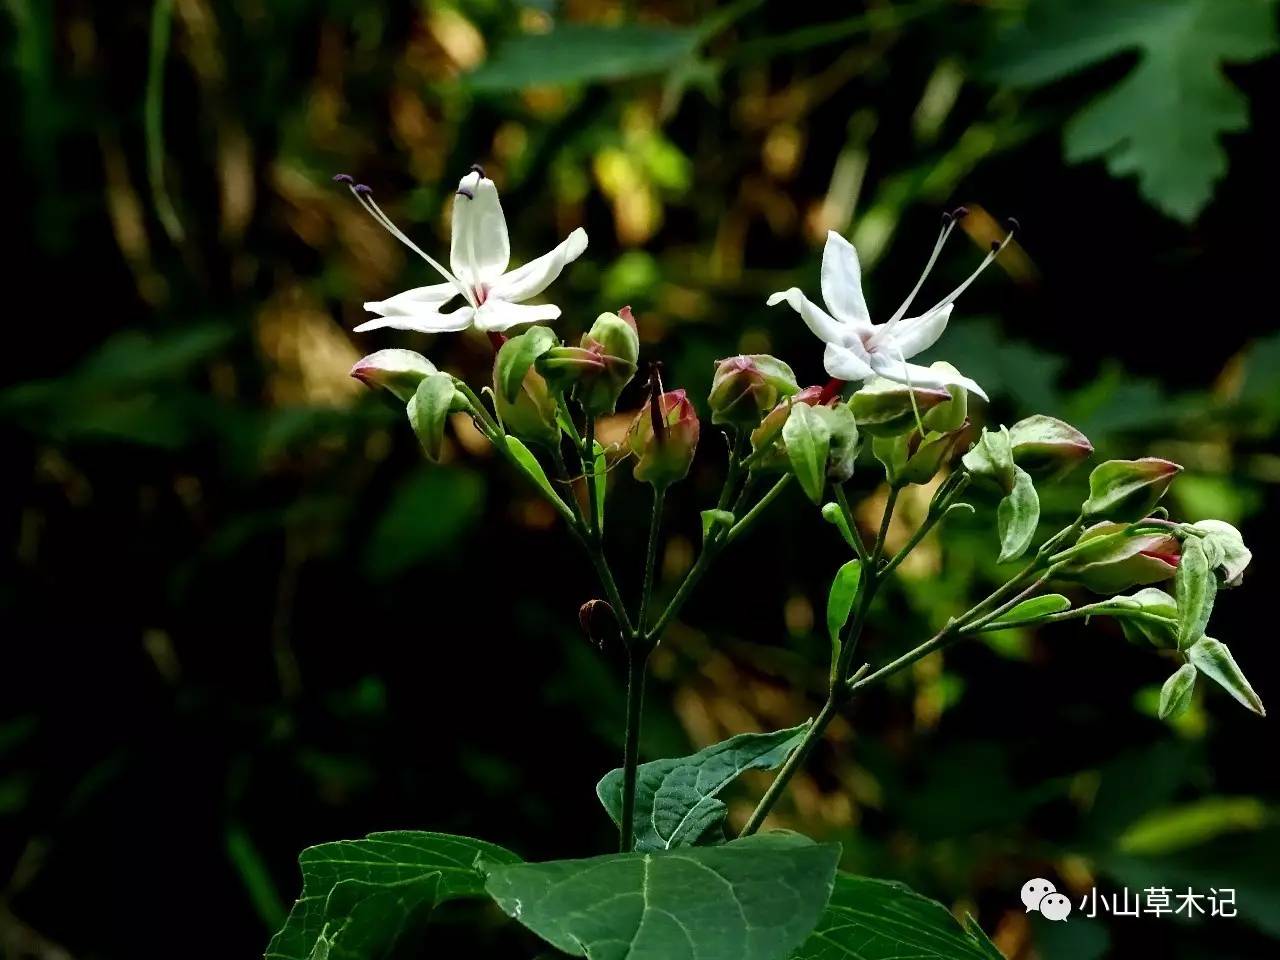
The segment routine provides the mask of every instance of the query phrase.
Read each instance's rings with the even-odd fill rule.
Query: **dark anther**
[[[1021,228],[1019,221],[1013,217],[1008,217],[1005,221],[1005,225],[1010,234],[1020,230]]]
[[[354,181],[351,175],[343,173],[340,173],[333,176],[332,180],[339,183],[352,184]]]
[[[372,188],[365,184],[359,183],[352,188],[358,193],[368,195],[372,195]]]
[[[648,385],[650,396],[649,402],[651,421],[655,439],[658,444],[664,443],[667,435],[667,427],[662,409],[662,401],[663,389],[661,376],[662,364],[658,360],[650,363],[650,375]]]
[[[485,178],[485,173],[484,168],[479,164],[474,164],[469,168],[469,172],[473,172],[479,174],[480,177]]]
[[[457,190],[456,195],[465,197],[469,199],[474,199],[474,195],[468,188],[461,187]]]
[[[1002,241],[993,240],[990,245],[993,252],[998,252],[1001,248],[1003,244]]]
[[[961,220],[969,214],[968,208],[964,206],[960,206],[951,212],[952,217],[956,220]]]
[[[942,214],[942,222],[944,226],[949,225],[954,219],[954,215],[950,212],[945,212],[945,210]]]

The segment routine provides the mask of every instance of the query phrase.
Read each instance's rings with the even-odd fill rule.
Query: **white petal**
[[[930,313],[902,320],[891,327],[888,323],[878,336],[872,338],[870,345],[883,350],[892,357],[900,359],[911,357],[925,350],[936,342],[945,330],[953,309],[950,303]]]
[[[451,267],[455,275],[463,282],[475,287],[493,282],[507,269],[510,256],[509,238],[505,219],[494,182],[474,171],[461,179],[454,199],[452,215]]]
[[[887,379],[906,384],[925,387],[944,387],[950,385],[958,385],[985,400],[989,399],[985,392],[975,381],[960,374],[953,368],[949,370],[907,363],[880,353],[873,353],[870,357],[871,364],[877,374]]]
[[[829,343],[843,343],[851,332],[816,305],[809,301],[798,288],[793,287],[788,290],[772,294],[766,302],[769,307],[785,301],[798,313],[813,332],[821,339]]]
[[[411,313],[425,305],[436,309],[460,293],[452,283],[440,283],[411,289],[379,302],[365,302],[364,310],[383,315],[402,315]]]
[[[490,294],[508,302],[521,302],[539,294],[557,278],[567,264],[578,258],[586,249],[588,242],[586,231],[578,227],[563,241],[551,251],[498,278],[491,286]]]
[[[455,332],[467,329],[471,325],[475,311],[470,306],[464,306],[449,313],[443,313],[425,306],[414,312],[373,318],[355,327],[355,333],[384,328],[413,331],[426,333]]]
[[[865,359],[852,349],[835,344],[828,344],[824,353],[824,367],[829,375],[841,380],[858,382],[874,376],[875,372]]]
[[[559,317],[561,312],[558,306],[551,304],[529,305],[512,303],[492,296],[476,311],[475,324],[478,329],[485,331],[504,331],[515,325],[536,322],[542,320],[553,320]]]
[[[862,331],[870,330],[871,320],[862,289],[860,264],[854,246],[842,236],[834,231],[829,231],[823,254],[821,273],[821,286],[824,302],[835,318]]]

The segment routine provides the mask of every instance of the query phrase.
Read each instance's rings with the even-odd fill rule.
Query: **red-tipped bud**
[[[634,472],[636,479],[663,488],[683,478],[688,472],[694,456],[700,432],[700,424],[693,406],[687,398],[684,389],[662,393],[651,398],[639,412],[628,433],[628,444],[637,461]]]
[[[797,393],[799,388],[791,368],[783,362],[769,355],[741,355],[717,361],[709,400],[713,423],[733,425],[742,428],[755,427],[764,415],[776,406],[780,399]]]

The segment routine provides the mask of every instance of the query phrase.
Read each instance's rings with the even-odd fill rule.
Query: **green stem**
[[[586,521],[587,529],[593,538],[599,538],[601,534],[599,519],[599,507],[596,480],[595,431],[595,418],[590,414],[585,414],[585,436],[582,456],[586,473],[586,482],[588,494],[589,514]]]
[[[855,553],[865,569],[870,568],[870,557],[862,540],[855,517],[849,503],[842,484],[834,484],[834,492],[852,540]]]
[[[621,852],[629,852],[634,846],[634,821],[639,739],[642,719],[645,676],[649,650],[635,646],[634,641],[628,652],[626,715],[623,766],[623,790],[619,845]]]
[[[748,530],[763,513],[781,494],[785,490],[792,478],[792,474],[788,473],[778,480],[748,512],[728,530],[723,539],[722,545],[727,546]]]
[[[970,479],[967,473],[953,473],[939,488],[931,504],[925,519],[903,547],[890,559],[881,572],[881,577],[889,574],[911,553],[945,515],[947,510],[969,483]]]
[[[805,763],[825,730],[838,711],[840,704],[836,698],[829,697],[818,715],[814,720],[801,743],[786,761],[752,813],[739,836],[750,836],[757,831],[779,799],[795,774]]]

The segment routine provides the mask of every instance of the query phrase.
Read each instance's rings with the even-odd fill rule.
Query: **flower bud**
[[[822,395],[822,387],[816,385],[805,388],[794,395],[783,400],[769,412],[751,434],[751,442],[754,456],[758,456],[753,468],[757,470],[785,470],[787,465],[785,453],[780,444],[783,429],[790,415],[793,405],[798,404],[813,406],[818,403]],[[768,453],[760,453],[767,448],[772,448]]]
[[[1017,477],[1013,456],[1009,428],[1001,427],[999,431],[993,432],[984,427],[978,441],[962,458],[964,466],[973,477],[994,484],[1007,495],[1013,491]]]
[[[536,369],[544,378],[553,392],[570,393],[575,384],[599,378],[605,371],[604,357],[596,351],[584,347],[556,346],[549,349],[538,358],[535,364]]]
[[[407,402],[414,394],[420,382],[426,377],[437,372],[435,365],[417,352],[405,349],[384,349],[362,358],[351,368],[350,375],[370,387],[382,387],[403,402]]]
[[[546,380],[530,365],[513,399],[508,399],[503,390],[497,386],[496,371],[494,396],[498,415],[507,432],[521,439],[554,447],[560,442],[560,427],[556,417],[557,406]]]
[[[952,394],[942,388],[913,387],[883,378],[873,378],[852,395],[848,403],[861,430],[872,436],[888,437],[903,433],[918,426],[920,420],[936,407],[952,401]]]
[[[1093,445],[1082,433],[1063,421],[1043,415],[1035,415],[1015,423],[1009,430],[1013,457],[1016,463],[1034,477],[1051,477],[1064,473],[1093,451]]]
[[[628,433],[627,442],[637,461],[634,471],[637,480],[650,483],[660,489],[683,478],[688,472],[695,453],[700,431],[699,420],[683,389],[663,393],[648,400],[637,416]]]
[[[742,428],[753,427],[760,423],[762,417],[776,406],[780,399],[795,394],[799,389],[791,368],[783,362],[769,355],[741,355],[717,361],[709,400],[713,424],[730,424]]]
[[[1098,613],[1111,616],[1118,620],[1125,635],[1131,642],[1146,641],[1159,648],[1171,649],[1176,647],[1179,617],[1176,601],[1170,594],[1156,587],[1147,587],[1129,596],[1117,596],[1097,606]]]
[[[639,354],[639,341],[636,326],[628,308],[623,308],[621,314],[601,313],[581,341],[581,346],[600,357],[602,368],[598,374],[582,376],[575,390],[575,397],[587,413],[594,416],[612,413],[622,392],[635,376]]]
[[[1082,516],[1087,520],[1105,520],[1128,521],[1139,519],[1146,515],[1164,495],[1174,478],[1183,468],[1175,463],[1157,458],[1144,458],[1136,460],[1113,460],[1105,462],[1094,469],[1089,478],[1090,496],[1082,506]]]
[[[1096,550],[1082,550],[1071,565],[1062,572],[1064,577],[1076,580],[1096,593],[1114,594],[1133,586],[1153,584],[1172,578],[1178,569],[1182,543],[1171,533],[1140,532],[1114,539],[1110,536],[1125,530],[1124,523],[1101,522],[1085,530],[1077,542],[1077,548],[1093,540],[1099,540]]]
[[[1242,581],[1244,572],[1251,560],[1251,552],[1245,545],[1241,534],[1235,527],[1225,521],[1209,519],[1192,524],[1192,528],[1205,532],[1201,540],[1210,564],[1224,587],[1238,587]]]
[[[616,648],[622,639],[616,614],[609,602],[599,599],[593,599],[582,605],[579,611],[579,622],[586,637],[596,648],[603,651],[612,646]]]
[[[917,429],[895,437],[875,437],[872,441],[872,452],[885,468],[887,481],[893,486],[928,483],[961,445],[968,435],[967,425],[948,432],[929,431],[923,437]]]
[[[946,387],[951,399],[941,403],[923,415],[923,423],[927,430],[944,433],[957,430],[967,422],[967,404],[968,392],[966,388],[958,384],[951,384]],[[954,376],[959,376],[959,371],[952,365],[944,361],[937,361],[930,365],[930,369],[939,370]]]

